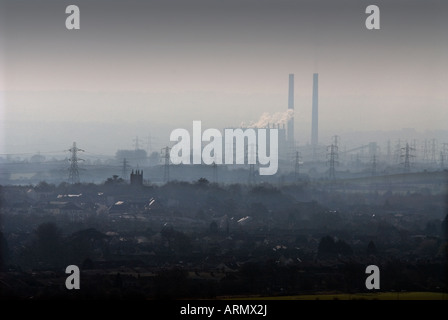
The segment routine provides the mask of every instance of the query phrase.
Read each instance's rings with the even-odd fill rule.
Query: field
[[[282,296],[258,297],[244,297],[237,298],[243,300],[247,299],[266,300],[431,300],[448,301],[448,293],[438,292],[381,292],[377,293],[366,293],[344,294],[323,293],[306,295]]]

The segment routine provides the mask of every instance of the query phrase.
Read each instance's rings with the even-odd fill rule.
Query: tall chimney
[[[314,72],[313,77],[313,86],[312,107],[312,118],[311,137],[311,142],[312,146],[317,146],[318,144],[318,74]]]
[[[289,80],[288,101],[288,109],[290,109],[294,111],[294,74],[289,74]],[[287,137],[288,141],[292,147],[294,144],[294,116],[293,116],[288,120],[287,131]]]

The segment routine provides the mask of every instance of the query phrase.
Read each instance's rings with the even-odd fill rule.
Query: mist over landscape
[[[381,29],[366,29],[368,1],[202,1],[75,1],[80,10],[80,30],[66,29],[66,1],[0,1],[0,267],[1,299],[123,299],[150,300],[252,298],[318,299],[333,294],[335,299],[447,299],[448,215],[448,35],[447,3],[439,1],[379,1]],[[222,134],[223,140],[213,151],[213,156],[230,151],[240,153],[245,163],[205,162],[201,151],[222,136],[206,141],[202,134],[207,128]],[[186,163],[174,164],[171,151],[178,141],[170,141],[170,134],[179,127],[192,135]],[[247,159],[262,146],[268,150],[276,167],[275,174],[261,175],[260,152],[252,163]],[[82,290],[68,290],[65,283],[67,265],[80,267]],[[365,286],[367,265],[376,265],[381,271],[381,288],[372,290]],[[252,133],[259,140],[251,144],[249,137],[224,141],[224,131]],[[275,133],[279,139],[261,140],[260,133]],[[202,133],[194,137],[193,122],[201,122]],[[201,162],[192,165],[198,142]]]
[[[441,143],[446,141],[447,99],[447,55],[445,4],[437,1],[423,4],[419,1],[388,3],[381,4],[381,30],[373,31],[365,29],[365,8],[369,2],[347,1],[340,5],[327,1],[290,1],[255,3],[251,1],[190,1],[186,4],[178,1],[168,1],[163,3],[134,1],[125,5],[118,1],[80,2],[82,27],[74,32],[65,29],[65,4],[43,0],[37,4],[23,1],[19,4],[3,2],[2,33],[2,135],[1,154],[8,154],[65,150],[74,140],[92,153],[114,154],[117,149],[132,147],[134,137],[153,136],[155,151],[165,146],[173,129],[191,127],[192,120],[202,120],[207,127],[218,128],[237,126],[244,122],[256,121],[263,113],[283,112],[287,106],[287,74],[295,74],[295,139],[301,145],[310,143],[312,74],[319,73],[320,130],[323,144],[329,144],[333,135],[342,135],[347,144],[360,132],[397,131],[411,127],[418,132],[414,135],[402,135],[400,139],[438,138]],[[353,141],[351,148],[368,141]]]

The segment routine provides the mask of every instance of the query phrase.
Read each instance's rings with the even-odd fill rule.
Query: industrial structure
[[[121,177],[132,185],[142,185],[142,167],[150,178],[146,181],[163,182],[179,179],[196,181],[200,178],[205,178],[216,183],[228,183],[239,182],[251,184],[304,181],[310,179],[326,179],[333,180],[367,176],[371,177],[397,173],[403,174],[435,170],[443,171],[447,169],[448,143],[442,141],[446,137],[440,134],[430,138],[416,132],[411,128],[404,128],[400,131],[392,132],[387,135],[351,136],[343,135],[341,144],[340,136],[334,134],[331,139],[326,136],[329,131],[319,130],[319,73],[312,73],[311,105],[303,107],[295,97],[295,73],[289,73],[287,88],[285,80],[284,109],[272,115],[262,116],[256,123],[223,129],[253,129],[257,138],[261,128],[266,131],[266,150],[271,150],[271,130],[278,130],[278,170],[273,176],[260,176],[259,171],[261,167],[257,158],[256,164],[248,162],[248,157],[258,153],[258,144],[248,135],[245,139],[245,159],[235,159],[242,156],[242,152],[236,152],[237,144],[229,141],[222,143],[222,154],[226,153],[227,148],[233,148],[234,165],[228,166],[218,161],[213,162],[210,166],[204,163],[188,166],[173,166],[170,157],[170,149],[168,145],[157,152],[151,154],[155,160],[151,161],[150,154],[141,148],[138,136],[134,140],[134,148],[127,150],[117,150],[114,160],[92,161],[92,154],[87,153],[83,171],[88,165],[89,181],[101,182],[108,176],[114,176],[121,167]],[[0,178],[9,183],[21,183],[25,176],[35,173],[28,181],[36,184],[43,180],[57,183],[61,180],[74,184],[80,182],[80,173],[79,162],[85,160],[78,158],[79,152],[85,152],[74,141],[72,147],[64,152],[70,152],[70,156],[62,158],[57,172],[64,172],[62,178],[60,173],[53,173],[44,166],[50,165],[40,154],[33,156],[29,167],[24,170],[25,166],[15,160],[0,174]],[[295,125],[295,110],[297,106],[299,110],[305,108],[311,111],[310,127],[304,128]],[[299,130],[305,137],[298,137]],[[70,163],[67,169],[67,159]],[[305,143],[298,143],[303,139]]]
[[[292,110],[293,111],[292,116],[288,121],[287,126],[287,132],[288,146],[290,149],[294,148],[295,143],[294,142],[294,74],[289,74],[289,78],[288,99],[288,110]]]
[[[316,160],[316,155],[318,143],[318,74],[314,72],[313,77],[313,84],[312,105],[312,115],[311,136],[311,143],[313,150],[313,160]]]
[[[164,159],[164,173],[163,178],[164,182],[169,182],[170,180],[170,152],[171,148],[167,146],[161,149],[161,158]]]
[[[284,123],[269,123],[262,127],[237,127],[239,128],[231,127],[225,128],[224,130],[230,129],[231,130],[240,129],[244,131],[247,129],[252,129],[255,133],[255,137],[259,137],[258,130],[262,129],[266,130],[266,149],[270,151],[270,141],[269,137],[271,136],[270,130],[276,129],[278,133],[278,151],[279,161],[289,161],[287,156],[290,146],[290,142],[287,137],[287,129]],[[245,147],[245,156],[246,158],[248,153],[257,155],[256,146],[255,146],[250,145],[248,151]],[[234,158],[237,153],[236,150],[236,144],[233,144],[233,150]],[[229,148],[229,146],[223,145],[223,152],[225,152],[226,148]],[[246,159],[241,162],[248,163]],[[234,161],[237,162],[237,159]]]
[[[67,151],[71,152],[71,156],[69,160],[70,162],[69,174],[68,178],[71,183],[79,183],[80,181],[79,174],[78,161],[82,161],[83,159],[78,158],[77,154],[79,151],[84,152],[84,150],[79,148],[76,146],[76,142],[73,142],[73,146],[69,149]]]

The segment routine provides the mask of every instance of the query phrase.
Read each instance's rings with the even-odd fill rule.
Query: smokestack
[[[290,109],[294,110],[294,74],[289,74],[289,80],[288,101],[288,109]],[[294,117],[292,114],[292,117],[288,120],[287,131],[287,138],[292,147],[294,144]]]
[[[318,74],[314,72],[313,77],[313,86],[312,107],[312,119],[311,138],[311,143],[314,147],[318,145]]]

